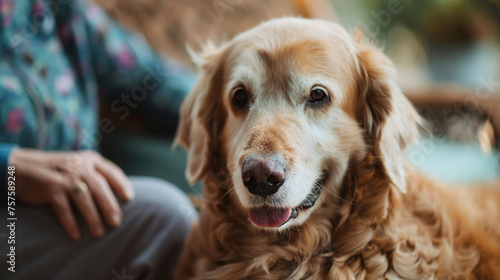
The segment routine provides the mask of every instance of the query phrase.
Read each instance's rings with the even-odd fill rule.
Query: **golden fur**
[[[209,47],[197,60],[202,74],[198,83],[183,105],[177,141],[189,150],[187,177],[191,183],[203,179],[206,204],[190,234],[180,261],[177,275],[179,279],[500,279],[500,187],[492,185],[473,189],[447,188],[425,178],[404,162],[402,150],[417,137],[421,119],[395,83],[395,68],[382,52],[357,38],[351,38],[340,26],[323,21],[287,18],[268,22],[238,36],[231,42],[219,48]],[[248,154],[281,152],[290,170],[289,178],[277,194],[276,207],[292,207],[308,193],[319,175],[326,170],[328,178],[314,207],[299,213],[298,217],[276,229],[260,228],[249,220],[247,211],[255,202],[241,183],[241,165]],[[330,102],[320,108],[309,108],[301,103],[307,96],[310,86],[318,83],[328,89]],[[237,84],[242,84],[251,92],[252,101],[248,111],[236,111],[231,104],[231,91]]]

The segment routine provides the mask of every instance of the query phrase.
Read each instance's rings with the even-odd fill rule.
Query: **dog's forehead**
[[[259,81],[262,86],[280,91],[288,92],[289,87],[294,86],[302,80],[310,78],[321,78],[335,80],[335,78],[346,77],[352,75],[355,56],[355,50],[351,39],[345,31],[330,23],[318,21],[292,19],[290,20],[280,20],[273,24],[267,24],[237,37],[234,42],[234,49],[235,54],[230,73],[232,82],[246,82]]]

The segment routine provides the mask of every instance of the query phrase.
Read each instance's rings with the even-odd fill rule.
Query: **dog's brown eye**
[[[325,89],[319,86],[314,86],[316,87],[313,87],[307,100],[308,103],[312,105],[320,105],[327,100],[327,96],[326,91]]]
[[[233,102],[233,106],[237,109],[242,109],[247,107],[249,100],[248,94],[246,90],[242,88],[239,88],[234,92],[232,102]]]

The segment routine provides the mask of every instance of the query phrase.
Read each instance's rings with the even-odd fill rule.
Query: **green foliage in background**
[[[424,38],[431,42],[442,43],[465,43],[473,41],[486,36],[492,36],[499,37],[500,15],[500,0],[364,0],[360,2],[362,8],[375,13],[386,10],[389,5],[394,5],[395,1],[400,3],[404,10],[400,13],[392,16],[390,24],[381,26],[383,34],[396,25],[401,25],[405,26]]]

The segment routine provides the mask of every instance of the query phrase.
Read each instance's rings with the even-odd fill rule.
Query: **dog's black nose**
[[[277,155],[265,156],[249,156],[245,159],[242,170],[242,177],[245,187],[253,194],[263,196],[267,196],[276,193],[283,184],[286,178],[286,164],[283,156],[276,154]]]

